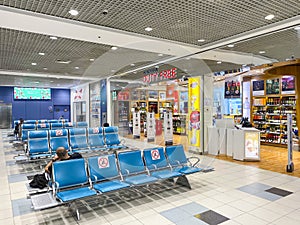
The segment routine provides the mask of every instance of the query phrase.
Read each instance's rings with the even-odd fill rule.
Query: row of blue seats
[[[21,140],[24,142],[26,142],[28,138],[28,131],[37,130],[54,130],[59,129],[76,127],[79,128],[84,128],[88,127],[88,126],[87,122],[75,122],[77,123],[69,122],[65,123],[59,122],[55,123],[43,123],[33,124],[35,123],[29,124],[22,124],[22,131]]]
[[[180,184],[191,188],[191,187],[185,175],[192,174],[202,170],[198,166],[199,158],[195,164],[191,164],[189,160],[186,156],[182,145],[176,146],[172,146],[144,149],[143,151],[139,150],[122,151],[115,154],[111,154],[71,160],[56,162],[53,163],[52,172],[52,190],[55,197],[62,203],[69,203],[75,200],[102,194],[126,188],[135,187],[152,183],[168,179],[168,180],[177,178],[176,184]],[[80,220],[78,208],[76,209],[77,219]]]
[[[59,122],[65,123],[70,121],[67,119],[58,119],[60,120],[52,119],[48,120],[46,119],[42,119],[40,120],[25,120],[24,119],[23,124],[31,124],[46,123],[61,123]],[[19,124],[20,120],[14,120],[14,125],[15,125]]]
[[[59,147],[63,147],[68,150],[72,153],[77,152],[83,153],[98,150],[106,151],[112,149],[117,149],[126,148],[126,146],[121,143],[118,132],[118,127],[112,126],[111,127],[81,128],[60,129],[56,130],[37,130],[28,132],[28,142],[26,152],[27,156],[31,159],[50,157],[54,155],[57,148]]]

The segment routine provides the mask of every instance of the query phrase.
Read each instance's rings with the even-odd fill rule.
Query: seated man
[[[79,153],[74,153],[70,155],[69,155],[67,150],[63,147],[58,147],[56,151],[56,155],[52,159],[46,166],[45,168],[45,172],[49,174],[51,177],[52,170],[52,166],[53,162],[58,161],[62,161],[66,160],[82,158],[82,155]]]

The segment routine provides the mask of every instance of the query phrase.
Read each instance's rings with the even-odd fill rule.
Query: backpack
[[[43,189],[43,188],[47,187],[48,181],[45,176],[45,174],[36,174],[35,176],[34,174],[33,180],[29,183],[30,187],[35,188]]]

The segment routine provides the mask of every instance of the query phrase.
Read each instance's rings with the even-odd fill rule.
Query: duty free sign
[[[173,79],[177,77],[177,68],[173,68],[169,70],[165,70],[160,72],[156,71],[152,73],[145,75],[143,78],[144,83],[149,83],[156,82],[164,80]]]

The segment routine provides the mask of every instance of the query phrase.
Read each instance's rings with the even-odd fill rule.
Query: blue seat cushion
[[[125,178],[125,182],[130,183],[128,184],[139,185],[149,183],[151,183],[157,181],[157,178],[150,176],[149,176],[145,174],[141,174],[141,175],[130,176],[130,177]]]
[[[179,167],[174,170],[178,172],[186,175],[198,172],[202,171],[201,170],[200,168],[194,167],[185,166],[183,167]]]
[[[118,190],[124,188],[130,187],[130,185],[126,183],[122,182],[118,180],[113,180],[115,181],[108,181],[100,183],[94,185],[94,189],[99,191],[103,193],[109,192],[111,191]]]
[[[57,196],[61,201],[66,202],[71,201],[77,199],[86,197],[95,195],[98,193],[95,190],[91,189],[88,187],[81,187],[83,188],[78,188],[70,190],[62,191],[57,193]]]
[[[163,170],[159,171],[155,171],[151,173],[151,176],[161,179],[165,179],[181,176],[182,174],[180,172],[167,170]]]

